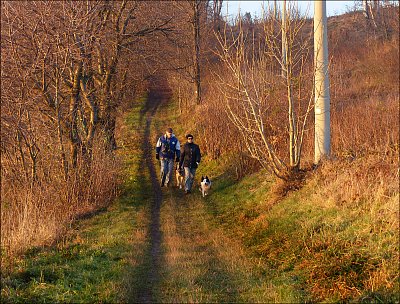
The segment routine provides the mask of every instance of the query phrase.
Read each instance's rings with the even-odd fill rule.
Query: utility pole
[[[330,98],[329,85],[328,62],[327,28],[326,5],[326,0],[318,0],[314,2],[314,53],[315,75],[315,104],[314,108],[315,116],[315,143],[314,164],[318,164],[322,158],[330,156]]]

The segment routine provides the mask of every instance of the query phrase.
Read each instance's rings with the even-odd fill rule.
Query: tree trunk
[[[315,100],[314,113],[315,120],[314,141],[314,163],[318,164],[322,158],[330,156],[331,145],[330,132],[330,89],[328,67],[328,50],[327,29],[326,6],[326,1],[316,1],[314,11],[314,49],[315,75],[314,96]]]
[[[284,0],[283,2],[282,21],[282,26],[281,24],[282,30],[282,76],[285,77],[287,76],[287,22],[286,1]]]
[[[80,84],[82,73],[83,62],[81,60],[77,65],[74,72],[72,82],[70,101],[69,110],[70,120],[69,124],[70,130],[69,129],[70,135],[70,141],[71,159],[72,167],[76,169],[77,161],[78,149],[80,144],[80,140],[77,127],[77,115],[78,109],[80,88]]]
[[[194,59],[195,83],[196,99],[196,103],[199,104],[201,103],[201,88],[200,65],[200,7],[201,1],[199,0],[195,0],[193,3],[193,23],[194,45]]]

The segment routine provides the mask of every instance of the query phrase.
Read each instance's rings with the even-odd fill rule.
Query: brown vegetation
[[[372,28],[364,19],[361,12],[353,12],[329,18],[328,23],[329,33],[331,96],[331,110],[332,154],[333,158],[346,159],[372,154],[376,156],[377,161],[390,159],[394,165],[398,163],[399,142],[399,39],[398,7],[392,7],[381,13],[385,27]],[[200,143],[212,158],[231,152],[238,158],[247,153],[239,131],[231,122],[226,111],[223,94],[218,94],[217,85],[211,78],[210,74],[204,73],[204,104],[197,109],[196,114],[197,129],[200,136]],[[272,124],[269,136],[285,159],[289,159],[289,154],[281,153],[286,151],[289,143],[287,139],[288,130],[280,123],[286,114],[276,102],[273,114]],[[312,119],[309,120],[305,133],[302,161],[302,168],[308,168],[312,162],[314,145]],[[244,20],[242,26],[247,36],[256,36],[262,31],[263,23],[257,19],[246,25]],[[211,71],[216,71],[229,82],[228,75],[221,64],[215,63],[209,66]],[[312,27],[306,23],[303,30],[307,33]],[[284,96],[284,92],[277,90],[274,96]],[[310,82],[305,84],[304,90],[311,90]]]
[[[228,117],[226,104],[214,76],[216,70],[226,84],[233,80],[216,53],[218,32],[226,26],[236,36],[240,25],[246,37],[260,38],[266,20],[252,20],[250,15],[235,24],[225,23],[221,18],[220,1],[206,1],[194,10],[190,1],[159,2],[155,6],[152,1],[26,2],[3,1],[1,16],[2,81],[1,88],[2,109],[1,114],[1,245],[7,255],[54,240],[62,233],[69,222],[80,215],[108,205],[116,193],[120,166],[113,153],[117,145],[114,135],[119,111],[126,109],[131,101],[144,90],[149,77],[162,71],[167,77],[182,114],[180,119],[186,130],[192,130],[205,156],[214,159],[226,155],[237,179],[257,170],[262,166],[248,152],[239,131]],[[331,62],[332,163],[325,164],[317,173],[321,183],[331,182],[335,190],[331,199],[339,204],[353,204],[363,200],[390,199],[398,189],[399,125],[399,7],[382,9],[374,27],[364,19],[361,12],[353,12],[328,19]],[[267,126],[269,139],[282,158],[288,161],[288,129],[281,122],[287,116],[282,102],[286,87],[277,85],[271,95],[272,102],[266,110],[273,121]],[[302,160],[300,170],[311,166],[313,152],[313,127],[310,121],[305,125]],[[311,77],[308,73],[305,86],[294,86],[300,93],[312,90]],[[307,19],[300,37],[309,36],[312,22]],[[328,283],[320,282],[314,287],[317,295],[321,287]],[[253,39],[244,42],[243,49],[249,49]],[[291,189],[285,185],[278,191]],[[279,70],[281,66],[275,65],[271,69]],[[305,71],[313,72],[310,64]]]
[[[6,257],[33,245],[43,244],[57,237],[69,221],[80,214],[109,204],[116,194],[119,166],[112,151],[118,146],[115,140],[115,130],[118,107],[132,99],[143,89],[142,81],[150,72],[146,69],[155,63],[158,52],[154,51],[158,35],[168,34],[171,18],[167,5],[153,6],[145,2],[107,2],[103,1],[77,2],[7,2],[1,4],[2,64],[1,159],[1,238]],[[147,18],[145,12],[156,16],[161,9],[165,13],[156,18]]]

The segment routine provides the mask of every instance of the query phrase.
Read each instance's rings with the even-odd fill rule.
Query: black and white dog
[[[204,197],[209,194],[208,193],[211,187],[211,180],[207,177],[209,176],[202,176],[201,179],[200,184],[200,186],[199,190],[201,191],[203,197]]]

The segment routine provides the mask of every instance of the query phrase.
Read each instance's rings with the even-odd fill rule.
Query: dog
[[[209,194],[208,193],[211,187],[211,180],[207,177],[209,176],[202,176],[201,179],[200,184],[200,186],[199,190],[201,191],[203,197],[204,197]]]
[[[182,189],[184,186],[184,169],[179,167],[179,165],[177,164],[175,172],[176,178],[176,186],[180,188],[178,189]]]

